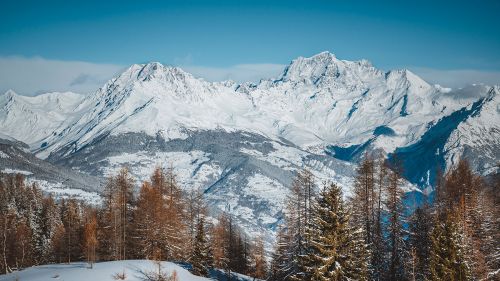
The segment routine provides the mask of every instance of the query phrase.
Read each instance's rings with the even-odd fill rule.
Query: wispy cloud
[[[69,61],[51,60],[39,57],[26,57],[15,56],[11,57],[0,57],[0,94],[11,88],[20,94],[31,95],[53,91],[71,91],[79,93],[88,93],[94,91],[100,87],[107,81],[124,70],[126,66],[122,65],[93,63],[78,61]],[[192,65],[189,58],[176,62],[184,70],[208,81],[217,81],[232,80],[238,82],[257,82],[261,79],[278,77],[286,66],[281,64],[242,64],[225,67],[213,67]],[[469,84],[480,83],[488,85],[500,85],[500,71],[464,70],[439,70],[430,68],[410,67],[411,70],[428,82],[446,87],[461,88]]]
[[[25,95],[35,95],[39,93],[54,91],[71,91],[79,93],[86,93],[91,92],[97,89],[105,83],[109,79],[124,69],[125,66],[109,64],[100,64],[77,61],[68,61],[50,60],[39,57],[30,57],[32,58],[13,56],[15,57],[0,57],[0,94],[10,89]]]
[[[51,60],[39,57],[26,57],[15,56],[11,57],[0,57],[0,94],[10,89],[25,95],[33,95],[53,91],[71,91],[79,93],[89,93],[94,91],[100,87],[107,81],[124,70],[127,66],[121,65],[92,63],[79,61],[69,61]],[[196,76],[209,81],[214,81],[233,80],[237,82],[243,82],[247,81],[256,82],[263,78],[269,78],[278,76],[284,68],[284,65],[276,64],[244,64],[226,67],[212,67],[189,65],[189,61],[183,60],[176,62],[180,67]]]
[[[423,79],[432,84],[438,84],[445,87],[457,88],[461,88],[471,84],[500,85],[500,71],[467,70],[442,70],[429,68],[415,67],[410,67],[411,71],[418,75]]]

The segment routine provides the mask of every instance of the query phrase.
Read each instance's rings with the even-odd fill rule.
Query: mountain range
[[[202,189],[214,213],[229,210],[250,235],[262,233],[271,236],[282,215],[282,208],[295,172],[307,167],[316,177],[319,186],[325,181],[338,182],[349,197],[357,163],[366,152],[377,152],[391,160],[397,158],[402,160],[406,180],[405,191],[417,193],[431,193],[437,169],[445,170],[455,164],[460,157],[466,157],[475,171],[484,175],[497,174],[500,155],[500,119],[499,86],[473,85],[460,89],[451,89],[427,83],[409,70],[381,71],[365,60],[353,61],[340,60],[327,51],[308,58],[300,57],[291,62],[277,78],[262,80],[258,83],[210,82],[195,77],[179,68],[153,63],[133,65],[91,94],[49,93],[32,97],[22,96],[10,90],[0,97],[0,172],[23,172],[31,180],[44,182],[43,186],[48,192],[52,189],[66,190],[63,195],[76,194],[89,200],[96,200],[95,192],[101,191],[104,177],[113,174],[122,166],[127,166],[137,182],[147,179],[155,166],[174,167],[184,190]]]

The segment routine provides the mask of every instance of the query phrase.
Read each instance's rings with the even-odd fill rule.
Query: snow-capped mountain
[[[14,91],[10,90],[0,96],[0,123],[1,133],[12,137],[20,141],[28,143],[31,145],[40,143],[45,138],[56,130],[67,119],[74,116],[74,108],[83,100],[85,96],[79,94],[68,92],[60,93],[56,92],[52,93],[48,93],[32,97],[17,95]]]
[[[374,144],[390,153],[396,148],[417,140],[425,132],[427,124],[460,108],[460,104],[448,99],[440,99],[443,93],[441,88],[433,87],[407,70],[384,72],[378,70],[365,61],[354,62],[338,60],[333,54],[325,52],[309,58],[300,58],[293,61],[285,70],[279,79],[262,81],[257,85],[245,84],[236,86],[233,82],[210,83],[194,77],[178,68],[164,66],[158,63],[135,65],[84,100],[73,100],[79,103],[77,107],[67,106],[73,111],[84,111],[83,115],[61,126],[43,141],[49,144],[39,155],[43,157],[71,143],[74,150],[105,133],[144,132],[154,137],[159,131],[165,139],[183,138],[185,129],[206,130],[221,128],[229,131],[236,130],[255,132],[274,138],[282,137],[305,149],[318,148],[323,151],[325,145],[338,144],[345,146],[364,143],[377,131],[393,131],[393,137],[381,137]],[[29,144],[37,145],[36,141]]]
[[[460,91],[430,85],[408,70],[381,71],[365,60],[352,62],[338,59],[331,53],[324,52],[312,57],[294,59],[277,79],[262,80],[258,83],[208,82],[195,77],[179,68],[153,63],[134,65],[89,96],[55,93],[30,98],[8,93],[0,98],[0,116],[1,132],[27,142],[38,156],[52,163],[96,176],[112,174],[123,165],[128,165],[138,181],[147,179],[155,165],[174,165],[179,175],[179,180],[185,188],[202,188],[215,211],[229,209],[252,232],[271,231],[278,219],[295,170],[307,167],[317,176],[318,181],[331,180],[341,183],[348,195],[356,162],[367,150],[379,150],[391,158],[396,153],[404,159],[407,180],[423,188],[432,183],[436,167],[446,168],[462,155],[474,157],[473,167],[482,173],[497,173],[495,166],[499,160],[500,142],[499,87],[475,86],[466,90],[472,93],[464,96]]]

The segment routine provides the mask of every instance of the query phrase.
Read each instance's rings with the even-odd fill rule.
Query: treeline
[[[223,269],[228,280],[236,272],[267,280],[500,280],[500,249],[499,178],[486,180],[472,172],[466,161],[461,161],[446,174],[437,177],[432,205],[428,200],[410,212],[404,198],[402,172],[398,166],[391,166],[383,159],[373,159],[367,155],[359,165],[351,194],[344,196],[340,187],[328,182],[318,190],[314,176],[307,169],[296,174],[286,206],[282,225],[278,229],[277,241],[271,260],[267,263],[263,238],[250,240],[234,222],[230,213],[221,213],[216,221],[211,221],[207,215],[208,210],[201,191],[182,192],[173,170],[156,168],[148,181],[142,183],[138,195],[134,195],[135,185],[126,168],[109,178],[103,193],[103,203],[99,206],[90,206],[73,199],[54,200],[50,195],[44,196],[36,184],[27,185],[22,175],[0,175],[0,270],[5,273],[33,265],[87,260],[91,266],[96,261],[135,259],[163,260],[190,263],[194,275],[207,276],[212,268]]]
[[[373,159],[367,155],[358,167],[352,195],[345,201],[341,189],[335,184],[325,184],[316,195],[313,174],[306,170],[299,173],[293,183],[292,194],[288,199],[284,220],[278,232],[277,241],[271,263],[269,280],[500,280],[500,250],[499,177],[488,182],[472,172],[467,162],[463,160],[446,174],[438,176],[432,205],[426,201],[412,212],[403,203],[404,197],[401,167],[391,166],[383,159]]]
[[[88,260],[91,267],[95,261],[104,261],[134,259],[148,259],[190,263],[193,273],[202,276],[207,276],[213,267],[223,269],[228,276],[236,272],[260,278],[268,276],[263,241],[260,237],[250,241],[235,223],[229,214],[222,213],[216,222],[208,221],[206,204],[200,191],[182,192],[177,182],[173,169],[156,168],[151,176],[150,180],[143,183],[137,196],[134,196],[134,182],[126,169],[122,169],[118,174],[109,178],[103,193],[103,203],[99,206],[90,206],[74,199],[66,199],[54,200],[50,195],[44,196],[36,184],[27,185],[22,175],[0,174],[0,269],[3,274],[34,265]]]

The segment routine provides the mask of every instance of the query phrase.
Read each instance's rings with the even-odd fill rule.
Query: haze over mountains
[[[155,165],[173,166],[179,176],[179,181],[185,189],[202,188],[214,212],[230,210],[249,233],[271,232],[281,216],[282,207],[295,172],[303,168],[309,168],[316,177],[318,185],[327,180],[339,182],[348,195],[357,161],[368,151],[379,152],[392,160],[396,154],[404,163],[407,190],[424,190],[430,193],[436,170],[451,167],[461,155],[471,159],[472,168],[484,175],[497,173],[500,154],[500,119],[499,86],[472,85],[466,88],[453,90],[429,84],[408,70],[380,71],[365,60],[352,62],[338,59],[332,53],[324,52],[311,57],[294,59],[278,78],[262,80],[258,83],[208,82],[195,77],[179,68],[153,63],[134,65],[90,95],[85,96],[73,93],[50,93],[33,97],[21,96],[10,90],[0,97],[0,138],[5,140],[0,146],[0,170],[5,172],[22,171],[32,179],[67,188],[98,192],[103,177],[113,173],[126,164],[138,182],[147,178]],[[54,167],[66,167],[57,176],[48,173]],[[11,138],[27,144],[26,148]],[[31,152],[40,159],[28,156]]]

